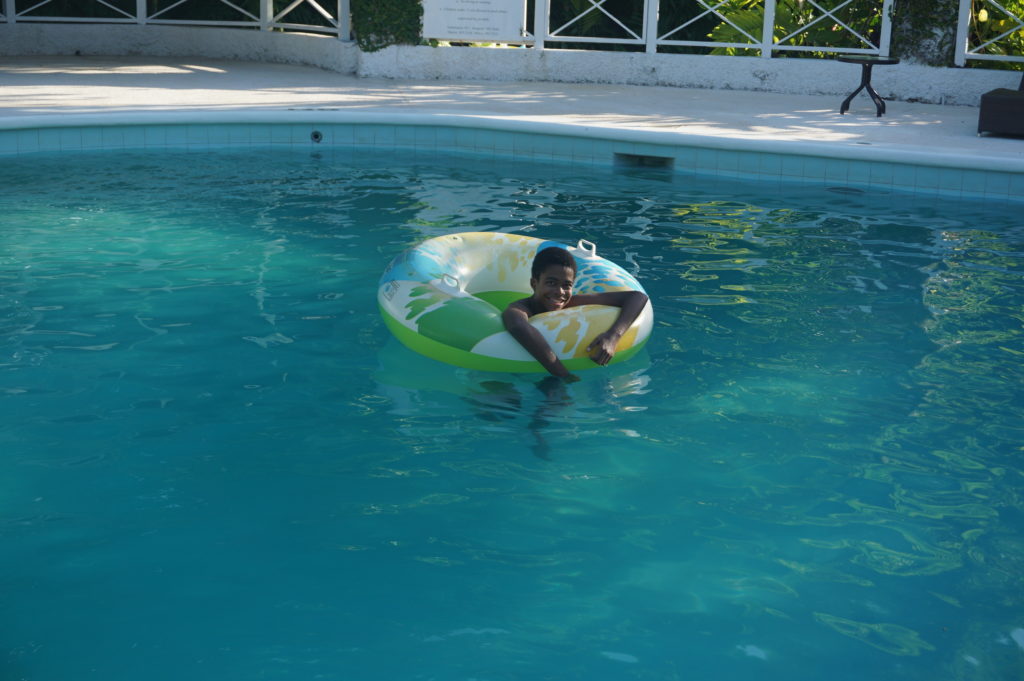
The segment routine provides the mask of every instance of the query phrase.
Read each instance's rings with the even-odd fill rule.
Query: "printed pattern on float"
[[[637,280],[622,268],[584,248],[582,240],[577,247],[517,234],[481,232],[448,235],[429,239],[398,255],[382,275],[378,290],[378,303],[387,326],[405,345],[425,355],[460,366],[501,371],[543,371],[543,367],[505,330],[500,314],[510,302],[530,295],[530,269],[536,252],[551,246],[567,249],[575,258],[578,270],[574,294],[624,290],[644,290]],[[538,314],[529,321],[543,335],[557,355],[574,370],[596,365],[587,357],[586,347],[618,317],[617,308],[591,305]],[[645,343],[654,322],[650,302],[621,340],[613,362],[626,360]]]

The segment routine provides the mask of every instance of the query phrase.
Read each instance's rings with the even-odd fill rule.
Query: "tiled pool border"
[[[677,133],[448,115],[358,113],[317,110],[287,111],[171,112],[156,114],[93,114],[54,116],[25,116],[0,120],[0,158],[39,153],[140,149],[171,149],[194,150],[228,147],[276,146],[315,149],[338,148],[390,150],[407,149],[420,156],[451,151],[493,158],[610,166],[622,155],[656,157],[678,171],[727,178],[780,181],[813,186],[837,186],[912,193],[918,195],[1024,201],[1024,161],[1002,160],[996,168],[992,160],[957,154],[898,149],[853,143],[710,137]]]

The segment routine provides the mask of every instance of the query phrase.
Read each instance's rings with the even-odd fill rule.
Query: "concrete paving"
[[[0,127],[16,126],[27,117],[138,112],[277,110],[301,109],[454,115],[496,119],[570,124],[590,127],[656,131],[712,138],[753,139],[836,145],[879,145],[890,151],[939,153],[992,161],[992,168],[1024,173],[1024,139],[976,136],[977,108],[888,101],[885,116],[876,118],[873,102],[862,92],[846,115],[838,114],[840,98],[751,92],[620,85],[523,82],[415,81],[364,79],[310,67],[262,63],[140,57],[26,57],[5,59],[0,65]]]

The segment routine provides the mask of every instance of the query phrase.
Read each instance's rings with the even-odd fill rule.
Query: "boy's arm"
[[[648,301],[648,296],[642,292],[630,290],[579,295],[572,298],[569,305],[573,307],[583,305],[593,304],[620,307],[619,316],[608,330],[600,334],[588,345],[587,350],[594,362],[603,366],[608,364],[615,354],[617,345],[622,336],[629,328],[641,313]]]
[[[528,312],[524,306],[517,302],[508,306],[502,315],[502,319],[508,332],[551,374],[557,377],[571,381],[576,378],[565,367],[544,338],[529,322]]]

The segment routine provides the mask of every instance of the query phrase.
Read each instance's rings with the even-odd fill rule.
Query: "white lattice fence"
[[[266,30],[296,31],[331,34],[348,41],[350,35],[349,0],[292,0],[286,3],[273,0],[258,0],[258,4],[251,2],[233,2],[229,0],[171,0],[165,3],[154,0],[83,0],[79,5],[81,11],[74,16],[59,15],[52,10],[59,5],[53,0],[3,0],[0,19],[7,23],[25,22],[78,23],[121,23],[233,27]],[[316,18],[316,23],[294,19],[299,11]],[[189,19],[174,18],[187,10]]]
[[[891,11],[893,0],[804,0],[800,3],[766,0],[636,0],[627,16],[610,9],[606,0],[536,0],[533,45],[543,48],[546,42],[638,45],[653,53],[666,46],[757,51],[761,56],[769,57],[780,51],[807,51],[840,53],[888,55],[891,35]],[[686,33],[698,32],[709,24],[719,24],[707,39],[685,38]],[[601,28],[600,34],[586,31],[586,25]],[[552,24],[551,14],[558,14],[562,19]],[[870,21],[870,31],[865,24],[865,16]],[[677,18],[666,26],[666,18]]]
[[[1024,0],[961,0],[955,60],[957,65],[963,66],[970,60],[1013,62],[1024,62]]]

